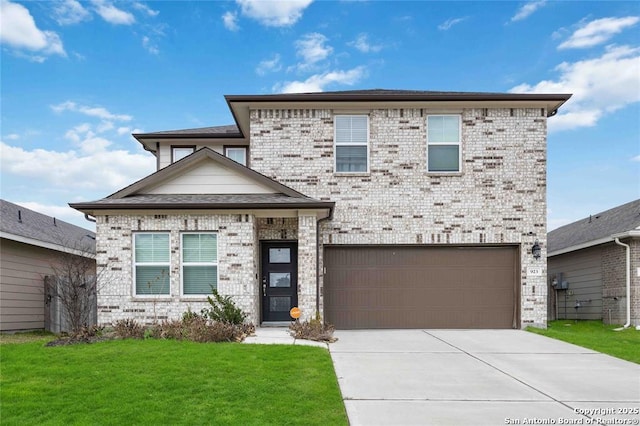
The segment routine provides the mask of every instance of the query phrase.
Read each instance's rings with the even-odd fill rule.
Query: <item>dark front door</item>
[[[297,242],[263,242],[261,247],[262,255],[262,276],[261,280],[262,288],[262,321],[287,321],[291,320],[289,312],[292,307],[297,306]]]

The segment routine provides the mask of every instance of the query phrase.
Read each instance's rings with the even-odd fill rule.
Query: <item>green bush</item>
[[[237,307],[230,296],[222,296],[216,290],[212,288],[212,291],[214,298],[208,295],[207,299],[211,307],[202,309],[201,314],[216,322],[220,322],[238,325],[243,324],[247,316],[247,314]]]

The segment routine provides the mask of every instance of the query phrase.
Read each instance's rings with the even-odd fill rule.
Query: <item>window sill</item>
[[[352,172],[354,173],[346,172],[334,172],[333,176],[338,177],[370,177],[372,173],[366,172]]]
[[[170,295],[163,295],[153,296],[146,295],[142,296],[133,296],[132,299],[133,302],[171,302],[172,300],[172,296]]]
[[[426,171],[426,175],[430,177],[453,177],[462,176],[464,172],[432,172]]]

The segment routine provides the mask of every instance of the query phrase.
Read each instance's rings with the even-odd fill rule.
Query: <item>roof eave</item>
[[[389,94],[348,94],[320,93],[308,93],[253,95],[225,95],[225,99],[234,119],[236,125],[242,134],[249,135],[249,118],[248,109],[250,104],[261,103],[292,103],[296,102],[305,103],[340,103],[383,102],[387,103],[418,102],[441,102],[445,103],[472,102],[544,102],[547,110],[547,117],[552,117],[563,104],[571,98],[572,94],[532,94],[494,93],[445,93],[427,94],[421,93]],[[240,105],[245,105],[241,110]]]
[[[626,232],[618,233],[613,235],[582,243],[556,250],[548,253],[547,257],[552,257],[573,252],[576,251],[585,249],[607,243],[612,242],[617,238],[621,239],[626,238],[640,238],[640,230],[631,230]]]
[[[162,210],[175,210],[179,211],[190,210],[308,210],[327,209],[327,216],[332,217],[335,205],[335,202],[323,201],[316,202],[269,203],[182,203],[178,204],[172,203],[156,203],[124,204],[79,203],[70,203],[69,206],[84,213],[95,216],[97,211],[115,211],[138,210],[151,210],[155,211]]]
[[[0,231],[0,237],[5,239],[22,243],[34,246],[72,254],[92,259],[95,259],[95,253],[88,250],[81,250],[74,248],[67,247],[62,245],[48,242],[3,231]],[[92,231],[86,231],[89,233]]]

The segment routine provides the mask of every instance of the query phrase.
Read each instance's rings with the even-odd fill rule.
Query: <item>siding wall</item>
[[[44,276],[52,274],[51,263],[59,252],[1,238],[0,243],[1,254],[0,259],[0,331],[40,329],[44,329]]]
[[[548,258],[548,274],[550,283],[556,273],[563,272],[565,281],[569,281],[569,290],[557,291],[557,309],[552,305],[555,301],[552,288],[550,286],[550,300],[549,319],[586,319],[601,320],[608,324],[624,324],[626,320],[627,297],[626,290],[626,249],[612,242],[603,245]],[[640,239],[627,239],[622,242],[631,246],[631,263],[629,271],[631,275],[631,325],[640,325]],[[582,306],[576,310],[575,306],[578,299]],[[566,296],[566,314],[565,311],[565,294]]]
[[[563,273],[563,280],[569,283],[569,290],[555,290],[550,286],[550,319],[566,319],[599,320],[603,318],[603,300],[602,296],[603,276],[602,258],[603,246],[598,246],[579,251],[552,257],[548,259],[548,269],[549,283],[553,280],[554,276],[559,273]],[[580,308],[574,308],[579,300]]]
[[[626,263],[626,248],[609,242],[603,249],[603,269],[604,273],[603,286],[603,320],[608,323],[617,324],[624,324],[626,320],[627,299],[626,290],[626,277],[625,273]],[[627,239],[621,241],[631,246],[631,263],[630,267],[631,281],[631,324],[640,326],[640,239]]]

